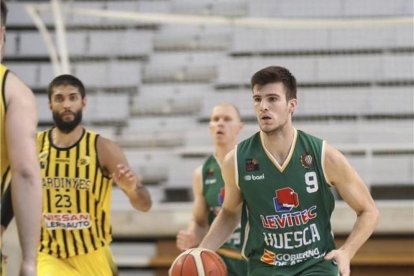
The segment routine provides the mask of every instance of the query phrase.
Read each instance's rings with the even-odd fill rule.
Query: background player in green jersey
[[[193,178],[193,191],[194,195],[193,212],[193,219],[190,223],[188,229],[180,231],[177,236],[177,247],[181,250],[185,250],[198,245],[206,233],[221,207],[224,197],[224,183],[221,174],[221,165],[226,154],[233,149],[237,142],[237,138],[243,126],[241,120],[239,112],[236,107],[230,104],[219,104],[214,107],[210,117],[209,128],[215,149],[214,154],[209,157],[203,164],[194,171]],[[247,263],[241,258],[240,251],[240,226],[231,234],[231,236],[218,251],[227,265],[229,275],[245,276],[247,272]]]
[[[292,123],[292,116],[297,106],[296,89],[296,79],[285,67],[271,66],[256,72],[251,79],[252,97],[260,131],[240,144],[226,156],[221,169],[225,183],[226,195],[222,208],[199,247],[216,250],[231,234],[240,221],[240,216],[242,212],[242,231],[244,235],[242,253],[249,260],[249,275],[337,275],[339,270],[341,275],[350,275],[350,261],[357,251],[371,235],[378,222],[379,213],[371,196],[363,181],[341,153],[336,149],[322,140],[295,129]],[[353,229],[344,244],[336,250],[331,233],[330,216],[334,207],[334,199],[328,188],[334,186],[341,196],[355,212],[357,216]]]
[[[20,275],[36,275],[36,250],[40,236],[41,196],[40,167],[37,159],[36,148],[37,107],[33,92],[13,73],[8,70],[2,63],[0,69],[0,158],[2,207],[0,247],[5,226],[11,218],[11,205],[13,205],[16,216],[17,229],[22,251],[22,262],[20,268]],[[7,10],[6,3],[2,0],[1,4],[0,27],[0,62],[3,58],[5,39]],[[16,264],[17,260],[11,256],[10,263]],[[8,200],[4,200],[3,196],[5,191],[8,196]]]

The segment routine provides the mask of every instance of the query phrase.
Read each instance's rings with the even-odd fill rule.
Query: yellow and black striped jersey
[[[97,149],[97,140],[99,136],[93,132],[85,130],[78,142],[68,148],[60,148],[54,145],[51,137],[52,129],[38,133],[37,140],[38,152],[42,175],[43,199],[42,229],[41,234],[40,251],[60,258],[65,258],[90,252],[110,243],[111,239],[110,213],[111,207],[112,180],[105,176],[98,160]]]
[[[0,131],[0,157],[1,179],[1,194],[2,196],[10,182],[11,173],[10,175],[10,166],[8,156],[6,141],[5,129],[6,111],[5,87],[6,78],[9,71],[3,64],[0,64],[0,90],[1,94],[0,111],[0,124],[1,122]]]

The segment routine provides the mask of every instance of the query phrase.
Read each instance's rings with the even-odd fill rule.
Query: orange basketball
[[[199,248],[193,248],[185,251],[178,256],[174,261],[170,269],[169,274],[171,276],[227,276],[227,269],[225,264],[219,255],[213,251],[207,249]]]

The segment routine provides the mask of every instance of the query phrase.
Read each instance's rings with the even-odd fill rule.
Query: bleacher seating
[[[223,32],[209,33],[203,28],[198,28],[200,29],[193,33],[192,32],[188,33],[182,31],[182,29],[177,26],[173,32],[171,27],[167,30],[162,29],[159,34],[156,35],[154,39],[154,49],[158,51],[215,51],[226,50],[230,45],[230,37],[228,36],[228,32]]]
[[[31,18],[27,12],[25,6],[30,3],[24,2],[10,1],[10,4],[8,1],[8,7],[9,13],[7,19],[7,26],[10,27],[32,27],[34,26],[33,22]],[[44,20],[46,25],[50,25],[53,24],[53,17],[51,16],[45,16],[47,17],[42,17]]]
[[[283,28],[275,29],[241,28],[235,30],[234,35],[233,44],[231,50],[233,54],[258,54],[271,53],[275,54],[292,53],[299,51],[307,53],[321,51],[329,52],[340,51],[344,52],[367,51],[381,51],[394,49],[398,47],[405,48],[411,47],[414,42],[412,34],[413,30],[412,24],[404,24],[406,25],[393,26],[393,25],[377,27],[353,28],[334,28],[322,27],[314,29],[310,32],[307,28],[292,28],[287,31]]]
[[[234,104],[239,109],[240,113],[243,118],[252,118],[255,116],[253,106],[252,94],[250,89],[244,88],[246,89],[228,89],[221,91],[210,93],[208,100],[203,100],[202,106],[200,110],[199,117],[204,120],[209,120],[212,108],[217,104],[225,102]]]
[[[139,85],[140,81],[140,66],[136,62],[130,61],[118,61],[114,60],[112,61],[102,61],[80,62],[73,65],[73,73],[85,82],[90,87],[118,87],[122,88],[129,87],[135,87]]]
[[[84,111],[84,122],[88,124],[98,124],[102,125],[107,124],[124,124],[129,115],[128,95],[108,93],[99,93],[92,95],[88,95],[87,106]],[[48,106],[48,97],[45,93],[37,96],[37,100],[39,105],[39,123],[52,125],[52,117],[51,112]]]
[[[8,61],[7,65],[9,69],[19,75],[24,82],[31,87],[38,87],[38,85],[40,77],[41,65],[39,64],[30,63],[26,64],[9,62]]]
[[[363,2],[347,0],[348,1],[338,0],[319,0],[316,2],[311,2],[304,0],[293,1],[283,0],[275,2],[274,1],[259,0],[255,1],[249,1],[249,15],[259,17],[303,18],[343,18],[366,17],[393,16],[412,15],[413,8],[413,4],[411,1],[399,0],[392,2],[385,0],[368,0]]]
[[[370,117],[387,116],[391,115],[410,116],[414,115],[414,110],[413,106],[414,98],[414,93],[410,87],[386,87],[375,86],[368,88],[351,87],[333,88],[299,88],[298,93],[298,105],[294,117],[302,118],[320,116],[330,117],[351,116],[356,118],[365,117]],[[209,118],[212,107],[218,103],[223,102],[230,102],[235,104],[240,110],[242,117],[250,119],[255,117],[253,105],[251,88],[237,88],[235,89],[227,89],[210,94],[208,101],[203,101],[199,116],[205,119]]]
[[[131,149],[126,152],[126,155],[129,161],[131,166],[143,179],[144,183],[148,183],[151,185],[163,184],[163,182],[167,181],[168,173],[168,169],[169,165],[174,163],[178,160],[171,153],[171,151],[161,150]]]
[[[154,211],[146,214],[135,213],[122,191],[113,187],[114,255],[123,275],[163,275],[177,252],[171,242],[177,230],[186,226],[191,216],[191,202],[169,202],[192,199],[191,190],[192,172],[212,151],[213,147],[207,125],[212,107],[221,102],[235,103],[246,123],[239,139],[245,139],[258,130],[249,85],[251,75],[264,66],[281,65],[289,68],[298,80],[298,108],[294,115],[294,125],[298,128],[325,139],[343,152],[365,181],[380,204],[384,217],[377,234],[395,240],[383,242],[388,246],[403,246],[406,254],[413,253],[408,248],[412,240],[408,235],[414,231],[413,226],[397,218],[398,228],[391,228],[395,213],[405,217],[413,217],[414,171],[414,26],[409,18],[414,15],[414,3],[410,0],[318,0],[276,1],[254,0],[203,0],[77,1],[64,1],[64,17],[72,72],[84,82],[88,92],[88,106],[83,116],[86,125],[116,142],[123,148],[132,168],[140,175],[152,194],[155,205]],[[36,91],[39,108],[40,129],[53,124],[45,89],[55,74],[44,41],[25,10],[25,4],[51,3],[47,0],[22,2],[10,0],[5,63]],[[208,16],[231,19],[228,24],[172,24],[86,15],[79,12],[88,9],[129,12],[153,13],[163,20],[162,14]],[[375,244],[353,260],[353,266],[374,269],[377,265],[384,271],[408,270],[414,267],[414,261],[406,257],[401,265]],[[347,234],[353,221],[353,213],[344,219],[341,212],[347,208],[338,199],[339,213],[334,219],[334,233]],[[258,27],[236,25],[236,21],[245,17],[274,21],[275,25]],[[54,40],[54,18],[46,8],[40,13]],[[363,271],[360,275],[383,275],[378,270],[373,274]],[[160,251],[163,246],[172,254],[164,255]],[[390,252],[398,255],[395,247]],[[381,18],[387,23],[378,23]]]
[[[191,114],[195,114],[199,110],[201,103],[201,98],[197,97],[185,97],[181,98],[177,97],[174,98],[160,99],[160,97],[146,97],[148,98],[139,97],[134,103],[131,112],[132,115],[140,115],[144,116],[157,115],[170,115]]]
[[[49,55],[48,50],[46,46],[40,33],[35,31],[29,31],[18,34],[19,42],[20,43],[16,44],[16,56],[31,57],[48,57]],[[76,43],[75,39],[73,42]],[[73,40],[68,40],[71,41]]]
[[[224,57],[223,53],[218,53],[214,52],[208,53],[173,53],[175,54],[161,52],[163,53],[155,53],[143,69],[142,77],[144,83],[182,82],[209,82],[216,77],[215,61]]]
[[[148,12],[166,12],[168,9],[168,1],[147,1],[133,1],[129,0],[111,1],[90,1],[86,0],[86,1],[67,2],[65,8],[74,10],[74,13],[66,13],[66,24],[76,27],[79,26],[87,26],[100,28],[125,27],[135,27],[137,22],[116,18],[108,18],[100,16],[85,16],[84,12],[88,10],[115,11],[120,11],[129,12],[133,11]],[[141,23],[140,26],[144,26],[151,29],[153,24]]]
[[[226,16],[243,16],[247,14],[247,6],[245,1],[232,0],[218,1],[202,0],[204,1],[178,0],[172,0],[171,3],[172,4],[171,11],[178,14],[203,15]]]
[[[89,43],[85,56],[124,56],[128,57],[145,56],[150,55],[153,49],[152,40],[153,32],[146,30],[141,31],[137,30],[127,30],[123,31],[117,30],[106,30],[102,31],[98,31],[90,32],[86,38]]]
[[[172,86],[168,84],[157,84],[153,85],[142,85],[139,90],[139,93],[132,98],[131,114],[135,116],[151,116],[156,115],[160,116],[179,115],[195,115],[200,110],[204,97],[213,91],[210,85],[202,84],[185,84],[177,86]]]
[[[128,119],[127,126],[122,131],[122,135],[118,137],[118,142],[125,147],[173,147],[182,146],[184,141],[184,132],[186,128],[196,125],[196,121],[192,118],[187,116],[176,116],[174,117],[164,117],[160,118],[142,117],[132,118]]]
[[[220,61],[218,65],[218,72],[217,85],[222,86],[235,86],[248,85],[251,75],[257,71],[256,68],[263,68],[272,64],[282,64],[294,72],[298,80],[299,84],[322,84],[326,83],[339,84],[355,84],[362,83],[371,84],[406,80],[411,82],[414,71],[412,64],[414,57],[412,53],[390,53],[382,54],[347,55],[317,56],[302,56],[280,57],[257,56],[232,58],[230,57]],[[238,70],[232,70],[232,68],[238,68]]]
[[[332,115],[336,116],[345,115],[353,115],[357,117],[362,116],[389,115],[401,115],[405,114],[414,115],[414,110],[412,104],[414,100],[414,96],[411,89],[406,87],[374,87],[370,88],[347,88],[325,89],[303,89],[298,92],[299,102],[296,114],[299,116],[305,116]]]

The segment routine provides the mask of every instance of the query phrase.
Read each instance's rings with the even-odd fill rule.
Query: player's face
[[[53,92],[51,98],[50,104],[50,108],[52,112],[54,121],[58,129],[65,133],[69,133],[77,126],[81,123],[82,119],[82,110],[86,103],[86,99],[83,99],[79,91],[76,87],[69,85],[61,85],[53,88]]]
[[[224,144],[237,142],[236,141],[239,133],[242,127],[242,123],[236,110],[230,105],[222,105],[214,107],[214,108],[210,117],[209,127],[211,135],[215,144]]]
[[[296,99],[287,100],[284,84],[279,82],[277,83],[271,83],[263,86],[255,85],[253,88],[253,99],[255,111],[260,128],[265,134],[272,134],[282,130],[286,125],[291,123],[292,115],[296,107],[297,103]]]

